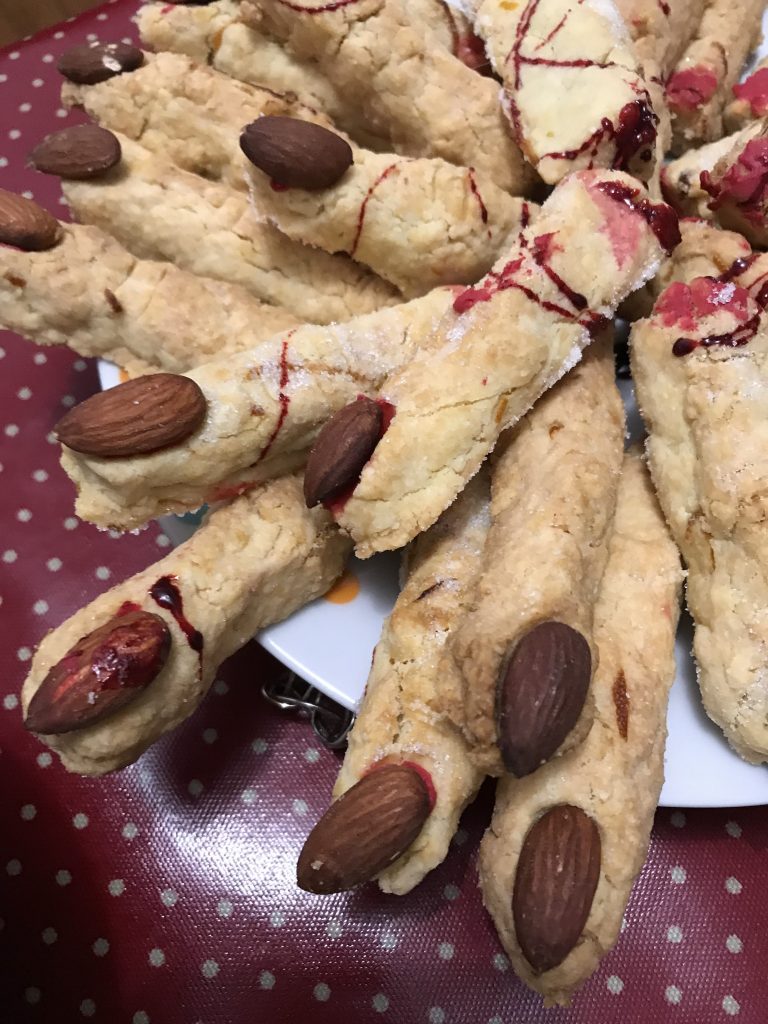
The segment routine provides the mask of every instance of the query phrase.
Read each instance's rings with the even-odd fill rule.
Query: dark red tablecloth
[[[301,893],[294,884],[295,857],[308,827],[325,806],[338,765],[337,756],[320,748],[307,724],[273,710],[260,696],[260,685],[281,669],[254,644],[224,666],[212,693],[192,719],[131,768],[110,778],[89,781],[69,776],[42,746],[22,729],[17,693],[39,638],[98,592],[158,558],[168,541],[154,527],[137,536],[111,537],[73,518],[72,488],[60,469],[49,431],[65,408],[98,389],[95,366],[64,351],[37,348],[7,334],[2,336],[0,442],[0,620],[2,624],[0,691],[0,1021],[63,1024],[91,1019],[116,1024],[262,1024],[389,1021],[395,1024],[499,1024],[657,1022],[765,1024],[768,1019],[766,908],[768,824],[763,810],[659,813],[648,863],[631,899],[621,942],[568,1011],[545,1011],[509,970],[476,888],[475,851],[490,811],[489,793],[468,813],[447,862],[409,898],[385,897],[373,889],[323,900]],[[75,41],[134,39],[136,0],[118,1],[0,54],[0,182],[63,214],[57,182],[25,169],[25,154],[42,135],[70,121],[59,106],[55,57]]]

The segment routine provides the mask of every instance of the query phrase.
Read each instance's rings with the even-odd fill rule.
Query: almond
[[[360,397],[333,415],[322,428],[307,461],[304,478],[304,494],[307,506],[311,508],[322,502],[331,500],[342,491],[356,482],[363,468],[372,455],[381,436],[383,421],[383,411],[378,403],[368,398]]]
[[[10,245],[26,251],[41,251],[49,249],[58,243],[62,235],[61,225],[50,213],[33,201],[0,188],[0,244]]]
[[[43,173],[57,175],[66,180],[89,180],[101,177],[120,162],[122,153],[119,139],[110,131],[95,124],[86,124],[63,129],[44,138],[29,155],[29,162],[37,170]]]
[[[121,42],[103,44],[96,42],[72,47],[59,58],[57,65],[59,72],[72,83],[89,85],[101,82],[126,72],[132,72],[144,64],[144,53],[135,46]]]
[[[166,662],[171,643],[170,631],[161,616],[139,610],[116,616],[97,629],[83,637],[49,671],[30,702],[25,719],[25,727],[33,732],[51,735],[69,732],[97,722],[133,701],[157,676]]]
[[[416,838],[431,810],[430,795],[421,774],[413,768],[402,764],[386,764],[367,774],[331,806],[309,835],[300,854],[297,867],[297,880],[300,888],[313,893],[326,894],[345,891],[370,880],[400,856]]]
[[[512,899],[514,923],[518,942],[524,955],[536,973],[542,973],[560,964],[576,945],[583,931],[590,912],[600,873],[601,861],[601,842],[598,829],[592,818],[579,808],[569,805],[558,805],[547,811],[530,829],[523,843],[518,862]]]
[[[313,190],[328,188],[336,183],[353,163],[352,149],[344,139],[320,125],[285,116],[263,116],[245,127],[240,138],[241,149],[250,162],[265,173],[278,185]]]
[[[544,621],[533,628],[520,639],[500,672],[496,696],[496,718],[499,749],[507,770],[519,777],[529,774],[552,756],[577,722],[587,697],[592,668],[589,644],[579,632],[564,623],[553,621]]]
[[[204,422],[207,406],[206,399],[198,385],[188,377],[166,373],[159,373],[133,379],[89,398],[69,411],[55,427],[59,441],[71,449],[90,456],[114,458],[148,454],[177,444],[187,439]]]

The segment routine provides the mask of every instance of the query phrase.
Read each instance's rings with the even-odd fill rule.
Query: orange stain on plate
[[[120,383],[126,383],[130,378],[130,376],[126,370],[122,368],[119,368],[119,379]]]
[[[346,604],[352,602],[357,596],[360,591],[360,584],[358,579],[353,573],[346,571],[334,585],[325,595],[325,599],[335,604]]]

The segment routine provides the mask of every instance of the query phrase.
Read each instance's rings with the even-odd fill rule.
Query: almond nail
[[[370,399],[361,397],[337,412],[329,419],[321,430],[307,461],[304,478],[304,493],[307,507],[311,508],[320,503],[331,499],[358,479],[361,471],[372,455],[381,436],[383,417],[381,405]]]
[[[334,133],[314,123],[283,116],[264,116],[244,127],[240,141],[241,149],[251,163],[264,172],[276,183],[284,186],[313,190],[327,188],[335,184],[353,163],[352,150],[346,141]]]
[[[52,248],[62,238],[62,228],[58,221],[50,213],[33,201],[0,188],[0,243],[16,247],[24,251],[42,251]]]

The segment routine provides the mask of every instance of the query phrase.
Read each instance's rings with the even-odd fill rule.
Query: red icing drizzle
[[[349,252],[350,256],[354,255],[357,248],[362,231],[368,203],[373,193],[376,189],[390,174],[397,167],[397,163],[393,163],[386,168],[382,172],[369,188],[363,201],[360,208],[355,234],[352,246]]]
[[[733,86],[734,96],[738,99],[747,101],[750,105],[751,114],[756,117],[768,112],[768,68],[761,68],[742,83],[738,83]]]
[[[239,484],[228,486],[224,485],[216,489],[206,498],[206,502],[210,504],[215,502],[234,499],[242,495],[257,486],[257,481],[246,481]]]
[[[282,342],[279,369],[280,373],[279,380],[279,412],[276,424],[268,440],[254,465],[258,464],[265,459],[279,433],[282,428],[288,413],[290,402],[290,398],[285,392],[289,379],[288,350],[288,342],[294,333],[294,328]]]
[[[665,327],[676,326],[687,332],[694,331],[705,318],[725,312],[731,315],[737,324],[732,330],[707,335],[701,338],[678,337],[671,348],[674,356],[681,357],[689,354],[699,347],[711,347],[716,345],[736,347],[746,344],[755,334],[758,328],[761,314],[759,310],[754,313],[754,305],[748,290],[730,282],[711,277],[702,277],[694,280],[689,284],[674,282],[666,289],[656,304],[653,315],[660,318]]]
[[[552,251],[555,247],[554,240],[554,232],[535,237],[530,251],[534,260],[544,271],[565,298],[580,312],[587,308],[588,302],[585,296],[572,289],[550,265],[548,261]]]
[[[183,600],[177,585],[178,578],[174,576],[165,576],[157,580],[150,589],[149,593],[153,600],[161,607],[169,611],[179,627],[184,634],[191,649],[198,653],[201,669],[204,643],[204,639],[202,633],[195,629],[185,616],[183,610]]]
[[[702,106],[711,99],[717,89],[718,78],[713,70],[705,66],[698,66],[676,72],[669,78],[666,89],[667,100],[670,106],[680,110],[693,111]]]
[[[477,186],[474,169],[472,168],[468,168],[468,177],[470,190],[475,197],[479,206],[481,219],[484,225],[488,223],[488,212]]]
[[[131,601],[126,601],[121,604],[116,613],[116,616],[119,617],[137,611],[141,611],[141,606],[135,602]]]
[[[359,477],[353,481],[345,488],[334,496],[322,502],[323,506],[336,518],[341,513],[354,492],[359,482]],[[381,408],[381,426],[377,444],[387,431],[396,413],[396,406],[385,399],[377,398],[375,403]],[[367,396],[359,394],[356,400],[365,400]]]
[[[658,0],[658,5],[665,17],[670,17],[670,5],[664,0]]]
[[[735,205],[746,219],[757,226],[762,226],[765,221],[766,192],[768,191],[768,138],[757,138],[749,141],[737,158],[720,177],[714,179],[708,171],[701,171],[700,178],[701,186],[712,197],[708,203],[709,208],[714,211],[727,203]]]
[[[614,181],[603,181],[597,183],[594,188],[612,199],[625,205],[644,218],[666,252],[671,253],[681,240],[677,215],[667,204],[654,203],[647,198],[640,196],[640,191],[623,183]]]

